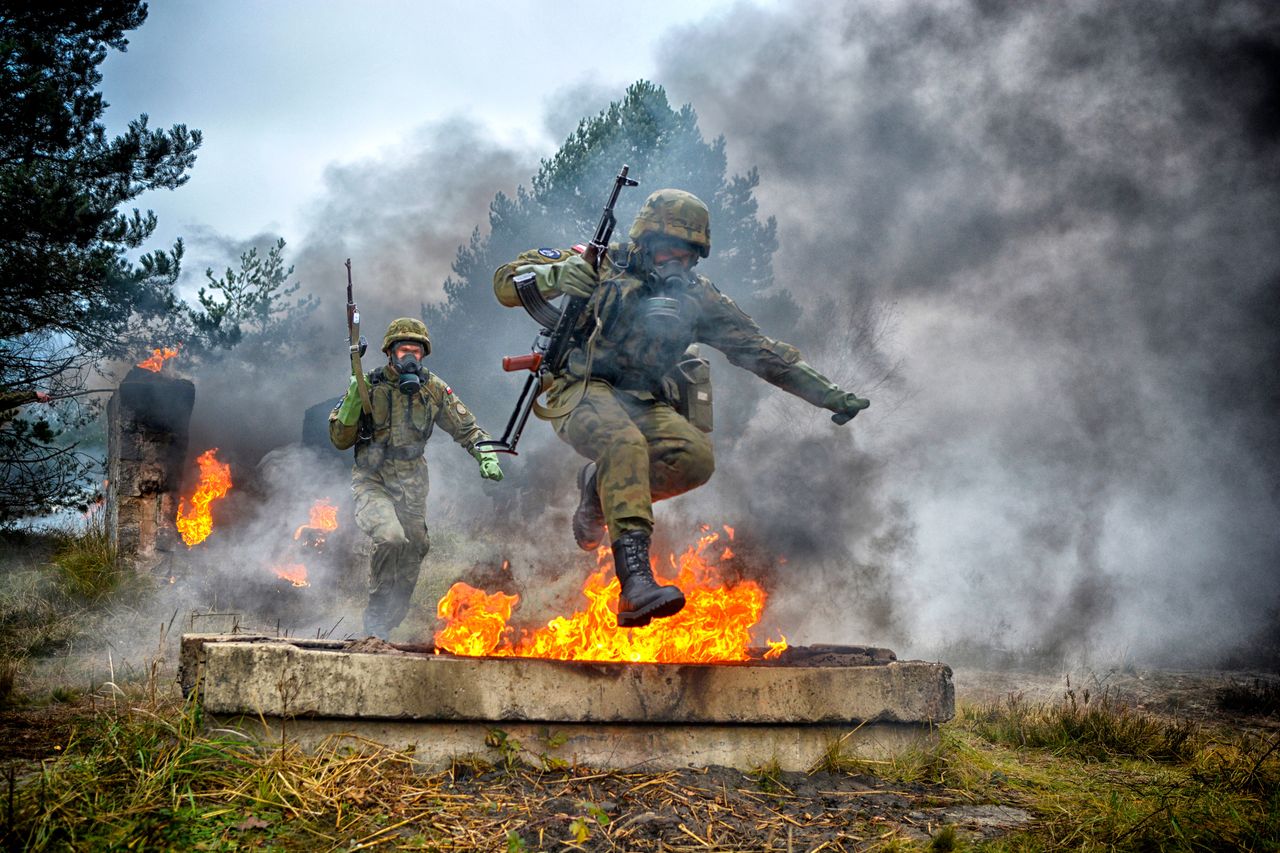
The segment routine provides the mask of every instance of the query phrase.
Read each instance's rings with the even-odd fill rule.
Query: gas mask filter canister
[[[402,393],[408,395],[414,394],[420,390],[422,382],[421,375],[421,365],[413,354],[407,354],[401,358],[396,359],[395,365],[399,374],[397,386]]]

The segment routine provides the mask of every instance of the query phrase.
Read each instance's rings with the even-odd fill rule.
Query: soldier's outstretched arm
[[[816,406],[833,412],[832,420],[838,424],[846,423],[870,405],[870,401],[842,389],[802,359],[799,350],[790,344],[770,338],[762,334],[757,324],[730,299],[705,280],[705,289],[702,293],[702,309],[697,338],[723,352],[731,363],[751,371],[767,381]]]
[[[432,374],[430,391],[437,406],[436,423],[453,437],[455,441],[471,454],[479,462],[481,477],[496,481],[504,478],[495,453],[476,449],[475,445],[490,438],[487,432],[479,427],[474,416],[445,382]]]

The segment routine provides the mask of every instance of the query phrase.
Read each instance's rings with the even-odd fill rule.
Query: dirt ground
[[[610,822],[610,843],[635,849],[861,849],[894,837],[927,843],[946,825],[970,840],[998,838],[1035,820],[1012,793],[999,805],[976,805],[953,797],[937,785],[895,784],[868,775],[836,772],[776,773],[765,783],[759,776],[725,768],[674,771],[666,773],[595,772],[576,767],[552,772],[462,765],[437,780],[450,797],[487,805],[484,820],[459,824],[449,830],[457,843],[496,850],[507,845],[506,828],[515,825],[530,850],[559,845],[568,827]],[[1268,732],[1280,731],[1280,717],[1273,697],[1268,708],[1223,707],[1225,697],[1280,696],[1280,674],[1256,671],[1080,670],[1073,672],[1040,673],[959,668],[953,673],[958,703],[985,704],[1016,698],[1033,703],[1059,702],[1071,692],[1081,702],[1101,699],[1199,723]],[[60,699],[0,711],[0,739],[4,777],[20,780],[37,769],[41,761],[55,758],[105,704],[100,696],[57,694]],[[422,830],[409,824],[396,835],[398,841],[415,846]],[[462,832],[477,833],[463,844]]]

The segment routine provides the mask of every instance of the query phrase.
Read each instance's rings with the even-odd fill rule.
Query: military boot
[[[612,543],[615,571],[621,584],[617,618],[619,627],[642,627],[649,624],[652,619],[669,617],[679,612],[686,605],[683,593],[675,586],[658,584],[653,576],[649,556],[650,535],[642,531],[628,531]]]
[[[596,550],[603,540],[605,532],[605,521],[597,486],[596,465],[593,461],[583,466],[578,475],[578,483],[580,490],[580,502],[573,516],[572,525],[575,540],[581,549],[588,551]]]
[[[386,615],[371,607],[365,610],[363,621],[363,633],[367,636],[371,636],[386,641],[390,638],[391,629],[387,624]]]

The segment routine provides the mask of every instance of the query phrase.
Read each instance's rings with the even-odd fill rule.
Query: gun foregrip
[[[502,358],[502,366],[504,371],[509,372],[514,372],[524,370],[535,372],[541,367],[543,357],[542,353],[534,352],[526,355],[518,356],[507,356]]]

